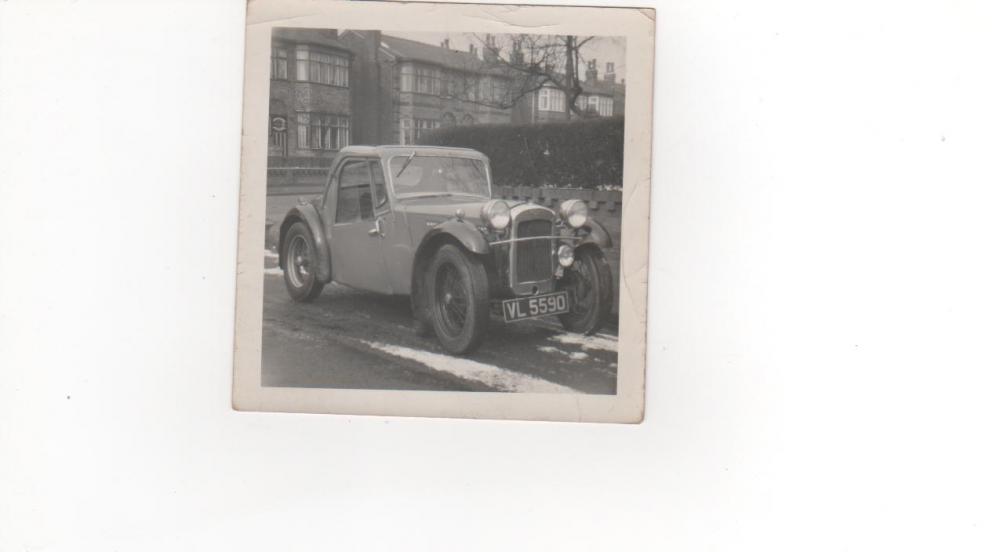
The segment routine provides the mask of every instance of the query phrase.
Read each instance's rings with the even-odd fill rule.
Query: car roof
[[[342,148],[339,152],[339,156],[352,155],[376,155],[384,157],[399,155],[408,155],[415,152],[419,155],[447,155],[487,159],[485,155],[479,151],[467,148],[461,148],[438,146],[392,145],[352,145]]]

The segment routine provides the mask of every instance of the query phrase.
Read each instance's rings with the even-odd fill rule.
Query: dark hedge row
[[[473,148],[489,156],[496,186],[543,186],[585,188],[622,185],[624,118],[618,117],[550,123],[460,126],[436,129],[421,136],[421,144]]]

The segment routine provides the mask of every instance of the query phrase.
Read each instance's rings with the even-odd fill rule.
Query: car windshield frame
[[[407,199],[425,197],[463,196],[490,199],[492,195],[492,177],[488,159],[478,156],[466,155],[424,154],[418,151],[410,151],[405,153],[394,154],[386,158],[385,165],[385,172],[388,177],[392,196],[397,199]],[[483,168],[487,187],[487,196],[471,193],[442,191],[430,192],[398,193],[396,186],[397,175],[392,166],[393,161],[398,158],[405,159],[412,156],[414,160],[420,157],[430,157],[460,159],[481,163]]]

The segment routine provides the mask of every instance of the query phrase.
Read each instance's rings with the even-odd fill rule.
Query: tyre
[[[428,266],[426,277],[430,318],[430,323],[439,341],[445,350],[456,355],[470,353],[481,344],[489,323],[489,288],[486,270],[481,260],[449,243],[438,249]]]
[[[284,278],[287,290],[292,299],[298,302],[309,302],[315,299],[321,292],[325,285],[316,278],[316,266],[318,262],[318,256],[311,232],[303,222],[296,222],[290,227],[285,236],[282,247],[283,256]]]
[[[610,268],[603,253],[593,247],[584,247],[576,251],[574,263],[566,271],[558,286],[560,290],[569,291],[573,299],[570,312],[558,316],[562,324],[568,331],[590,335],[599,331],[605,322],[610,311],[613,296],[612,289],[612,277]]]

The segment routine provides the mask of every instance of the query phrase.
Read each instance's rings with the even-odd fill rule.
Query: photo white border
[[[247,8],[238,257],[237,264],[233,388],[233,406],[236,410],[373,415],[637,423],[643,421],[644,401],[653,67],[655,11],[648,8],[622,8],[378,2],[319,2],[303,0],[251,0]],[[286,27],[443,32],[533,33],[624,36],[626,40],[626,97],[619,316],[617,395],[552,394],[261,387],[261,359],[265,225],[268,104],[269,100],[271,28]]]

